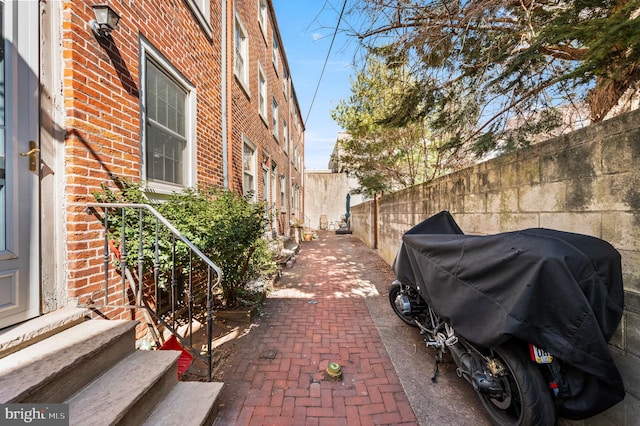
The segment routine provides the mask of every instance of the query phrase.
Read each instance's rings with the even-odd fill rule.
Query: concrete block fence
[[[620,328],[610,343],[612,351],[623,376],[627,395],[624,401],[594,419],[564,424],[633,425],[640,419],[640,110],[629,113],[459,171],[428,183],[386,195],[352,208],[351,224],[355,235],[371,247],[388,263],[392,263],[404,232],[427,217],[442,210],[449,210],[466,234],[490,234],[532,227],[541,227],[592,235],[611,242],[622,255],[625,295],[625,309]]]

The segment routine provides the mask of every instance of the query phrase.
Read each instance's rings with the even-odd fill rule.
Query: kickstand
[[[435,358],[434,373],[431,379],[433,384],[437,382],[437,377],[439,370],[439,363],[440,365],[442,359],[442,355],[441,354],[437,354]]]

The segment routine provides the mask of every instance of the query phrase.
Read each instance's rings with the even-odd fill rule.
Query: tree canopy
[[[444,148],[470,150],[479,156],[493,149],[499,143],[508,148],[526,145],[532,136],[550,131],[561,124],[564,109],[586,107],[589,121],[601,121],[628,89],[634,87],[640,78],[640,11],[640,0],[486,0],[482,1],[430,0],[361,0],[353,3],[349,13],[363,25],[350,30],[368,50],[383,56],[388,65],[401,57],[412,77],[412,82],[394,95],[393,103],[382,99],[388,107],[373,121],[398,129],[421,118],[428,120],[429,130],[447,139]]]
[[[426,181],[441,169],[441,152],[437,146],[436,138],[430,136],[421,117],[404,117],[400,126],[390,122],[387,118],[399,109],[407,91],[415,90],[416,82],[406,68],[404,61],[400,58],[391,63],[385,62],[386,57],[372,51],[368,55],[363,69],[351,79],[351,96],[340,101],[336,108],[331,112],[333,119],[349,133],[338,141],[340,146],[338,162],[342,170],[347,171],[359,180],[361,192],[370,196],[379,192],[404,188]]]

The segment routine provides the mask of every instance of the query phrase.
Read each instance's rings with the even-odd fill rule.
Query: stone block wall
[[[309,228],[316,230],[321,229],[321,217],[325,215],[327,222],[327,229],[332,230],[337,229],[342,221],[345,219],[346,211],[346,197],[357,185],[357,181],[350,177],[345,173],[335,173],[330,170],[308,170],[304,172],[304,225]],[[354,194],[350,199],[350,206],[352,207],[362,202],[362,196]]]
[[[373,203],[366,203],[352,208],[352,226],[354,234],[373,247],[372,241],[376,241],[379,254],[387,263],[392,263],[403,232],[424,219],[442,210],[449,210],[466,234],[490,234],[532,227],[542,227],[597,236],[609,242],[621,253],[625,292],[625,310],[619,331],[610,343],[615,358],[624,378],[627,396],[623,402],[597,417],[583,422],[571,422],[566,424],[634,424],[640,415],[640,110],[627,114],[457,172],[423,185],[383,196],[378,200],[377,241],[373,235],[374,219]]]

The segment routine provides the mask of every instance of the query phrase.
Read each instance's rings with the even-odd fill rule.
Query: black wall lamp
[[[96,19],[88,22],[89,26],[96,36],[106,37],[110,35],[111,31],[115,29],[121,17],[107,4],[97,4],[92,6]]]

